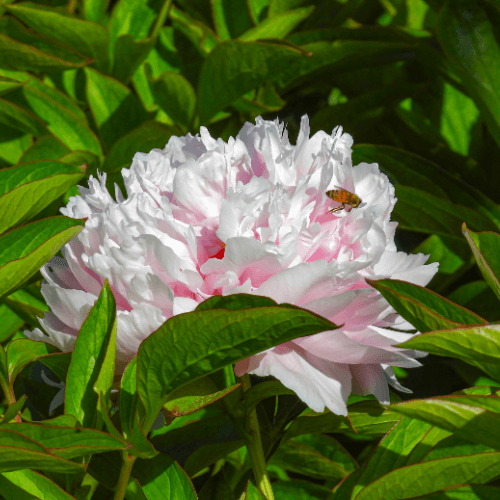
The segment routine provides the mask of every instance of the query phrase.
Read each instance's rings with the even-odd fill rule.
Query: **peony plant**
[[[247,122],[235,138],[215,140],[203,126],[198,136],[172,137],[164,148],[135,154],[131,167],[122,170],[127,196],[115,185],[115,201],[106,188],[106,173],[90,178],[88,189],[80,187],[80,196],[73,196],[61,211],[67,217],[86,220],[83,230],[61,249],[64,260],[56,256],[43,267],[42,293],[51,311],[39,320],[42,328],[24,332],[28,338],[50,343],[64,351],[72,351],[82,325],[108,279],[117,306],[117,375],[121,374],[137,353],[142,341],[173,316],[193,311],[200,303],[212,297],[243,293],[268,297],[280,304],[288,303],[307,309],[341,327],[337,329],[297,338],[236,362],[235,375],[274,376],[316,412],[329,411],[347,416],[347,397],[352,393],[361,395],[374,394],[381,403],[389,404],[389,386],[410,393],[397,380],[392,367],[414,368],[425,353],[397,346],[412,337],[412,326],[398,315],[382,295],[368,284],[366,279],[398,279],[425,286],[437,271],[438,263],[426,264],[427,256],[397,251],[394,239],[397,224],[390,219],[396,200],[393,186],[375,163],[352,166],[352,137],[337,126],[331,135],[321,131],[310,137],[308,117],[303,116],[296,146],[290,144],[284,123],[257,118],[255,125]],[[351,206],[326,193],[334,190],[359,199]]]

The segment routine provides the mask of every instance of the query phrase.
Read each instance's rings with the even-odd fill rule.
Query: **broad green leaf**
[[[443,107],[441,117],[441,134],[446,140],[451,150],[465,156],[468,155],[470,143],[471,143],[472,129],[479,117],[479,111],[472,99],[461,92],[453,86],[445,82],[443,89]]]
[[[123,450],[127,449],[127,443],[123,440],[100,431],[78,427],[62,427],[46,424],[42,425],[35,423],[24,423],[18,423],[2,424],[0,427],[0,443],[2,440],[2,431],[14,431],[32,440],[41,445],[49,452],[61,458],[70,459],[113,450]]]
[[[193,477],[199,472],[217,462],[218,460],[223,459],[233,452],[245,446],[245,443],[241,440],[236,441],[228,441],[205,444],[196,449],[187,459],[184,465],[185,472],[191,477]]]
[[[23,86],[25,82],[19,81],[16,80],[11,78],[0,76],[0,96],[9,92],[19,87]]]
[[[315,433],[326,433],[341,432],[345,430],[353,431],[353,428],[350,423],[346,418],[327,411],[321,414],[309,410],[304,414],[295,419],[290,425],[282,438],[282,442],[297,436]]]
[[[85,19],[98,23],[102,22],[105,13],[108,6],[109,0],[86,0],[83,6],[83,11]]]
[[[10,307],[5,304],[0,304],[0,323],[1,327],[0,332],[0,343],[7,341],[14,333],[20,329],[24,322]]]
[[[200,115],[200,123],[205,124],[218,112],[249,91],[265,83],[272,83],[290,64],[293,60],[303,57],[301,52],[280,44],[269,41],[251,42],[244,42],[233,40],[228,40],[213,49],[207,57],[200,73],[198,89],[198,107]]]
[[[348,407],[350,424],[356,432],[363,435],[382,436],[388,432],[400,419],[399,415],[383,407],[378,401],[373,400],[371,401],[362,401],[353,404]]]
[[[464,223],[462,230],[470,246],[479,267],[486,281],[500,300],[500,235],[495,233],[487,232],[475,233],[468,230]]]
[[[354,488],[357,484],[362,473],[363,473],[365,467],[364,465],[349,475],[345,478],[332,490],[332,494],[326,500],[346,500],[352,498],[352,492]]]
[[[280,445],[271,458],[271,463],[277,465],[286,470],[319,479],[336,480],[342,479],[357,468],[357,463],[341,445],[336,440],[329,436],[322,434],[310,434],[290,439]]]
[[[46,92],[44,85],[39,82],[33,85],[27,84],[19,91],[12,92],[6,96],[8,100],[16,103],[30,110],[47,123],[47,127],[50,132],[72,150],[80,150],[89,151],[99,156],[102,154],[100,143],[95,135],[87,125],[85,121],[82,120],[68,108],[59,102],[59,93],[55,91],[50,93]],[[54,94],[56,94],[58,100],[56,100]]]
[[[160,454],[152,459],[148,460],[137,459],[132,470],[132,476],[138,479],[145,494],[148,500],[162,500],[166,498],[172,498],[176,496],[186,500],[197,500],[197,496],[189,478],[179,465],[171,458],[168,455]]]
[[[180,74],[172,72],[165,72],[158,78],[154,80],[150,80],[150,87],[157,103],[164,112],[179,126],[186,131],[190,130],[193,123],[196,107],[196,94],[194,89],[187,79]]]
[[[198,500],[217,500],[221,499],[228,500],[240,500],[236,496],[225,474],[224,469],[223,468],[206,480],[198,495]]]
[[[355,498],[359,500],[403,500],[430,493],[466,483],[479,483],[488,482],[499,474],[500,470],[499,452],[455,457],[415,464],[393,470],[363,488]]]
[[[500,309],[498,309],[498,299],[492,290],[484,280],[477,280],[465,284],[455,289],[447,298],[451,301],[477,313],[490,322],[495,322],[500,320]]]
[[[457,486],[423,496],[415,497],[414,500],[497,500],[500,496],[500,488],[494,486],[473,484],[475,485]]]
[[[222,41],[228,40],[232,37],[228,27],[225,16],[225,3],[221,0],[210,0],[212,8],[213,17],[213,21],[217,34]]]
[[[140,40],[150,35],[153,26],[164,3],[164,0],[154,0],[147,2],[138,2],[134,0],[120,0],[115,6],[109,23],[110,53],[114,53],[114,48],[116,41],[120,35],[127,34],[131,35],[134,40]]]
[[[483,326],[432,331],[417,336],[397,346],[399,347],[422,350],[434,354],[462,359],[467,362],[492,363],[498,364],[500,357],[500,325],[489,325]]]
[[[32,144],[32,134],[24,134],[21,132],[12,128],[0,124],[0,167],[2,168],[9,167],[19,162],[19,160],[23,154]]]
[[[330,489],[320,485],[306,481],[294,479],[295,480],[281,481],[272,483],[273,492],[276,498],[280,499],[281,498],[288,500],[325,500],[330,492]]]
[[[43,121],[32,113],[27,111],[15,104],[6,100],[0,99],[0,122],[8,126],[26,133],[32,134],[36,137],[46,135],[48,132]]]
[[[0,21],[0,67],[12,70],[26,70],[38,72],[40,71],[61,70],[83,67],[87,63],[81,55],[67,48],[49,41],[45,38],[40,37],[24,27],[16,20],[10,17],[3,17]]]
[[[12,396],[10,395],[9,376],[8,372],[7,355],[5,349],[0,345],[0,386],[3,392],[6,399],[12,401]]]
[[[47,477],[37,472],[27,469],[10,472],[4,472],[0,474],[0,494],[7,500],[75,500],[73,497],[58,486]]]
[[[221,40],[217,34],[205,24],[196,19],[191,17],[181,10],[172,5],[169,15],[174,29],[177,29],[183,33],[203,55],[210,53],[213,48],[219,44]]]
[[[454,203],[461,206],[461,211],[465,214],[463,207],[476,210],[494,222],[496,226],[500,228],[500,208],[489,198],[480,191],[466,183],[459,178],[451,174],[435,163],[413,153],[389,146],[361,144],[353,147],[353,157],[356,163],[364,161],[370,163],[377,162],[383,171],[388,173],[397,183],[416,188],[433,196],[448,199]],[[457,234],[455,230],[452,234]]]
[[[94,385],[98,382],[108,349],[108,343],[116,338],[116,304],[111,289],[106,281],[96,302],[90,311],[79,332],[73,351],[72,359],[66,379],[65,413],[74,415],[84,427],[91,427],[95,418],[98,396],[93,389]],[[98,383],[100,389],[102,390],[104,386]]]
[[[394,470],[402,466],[406,465],[407,458],[413,450],[425,436],[431,428],[430,424],[404,417],[400,420],[382,440],[366,464],[363,472],[358,484],[353,490],[354,498],[364,486],[373,482]]]
[[[446,7],[441,9],[438,19],[437,32],[440,43],[449,58],[458,65],[462,73],[463,83],[478,107],[495,141],[500,145],[500,92],[497,85],[500,75],[500,68],[496,63],[500,58],[500,50],[492,21],[481,3],[473,2],[447,2]]]
[[[500,398],[495,395],[490,396],[449,396],[410,401],[391,405],[392,410],[405,415],[428,422],[436,426],[447,430],[463,438],[500,450],[500,433],[499,429],[500,417]]]
[[[40,161],[0,170],[0,233],[31,218],[52,202],[62,195],[71,187],[84,177],[85,167],[74,167],[64,163],[53,161]]]
[[[36,221],[10,231],[0,237],[0,296],[8,295],[17,289],[57,253],[61,247],[77,235],[82,229],[84,224],[83,220],[58,216],[47,219]]]
[[[370,285],[381,293],[384,297],[394,308],[400,314],[420,331],[425,332],[438,329],[453,328],[469,325],[486,324],[485,320],[468,310],[456,304],[424,287],[399,280],[379,280],[375,281],[367,280]]]
[[[165,146],[172,134],[169,130],[157,122],[153,121],[149,121],[136,128],[116,141],[106,158],[103,165],[103,171],[108,172],[119,172],[122,168],[126,168],[130,167],[134,154],[139,151],[149,151],[153,148],[162,148]]]
[[[103,75],[87,67],[85,70],[87,78],[86,88],[87,98],[96,124],[99,129],[102,141],[106,149],[110,148],[114,142],[130,131],[138,125],[147,120],[148,115],[135,95],[126,87],[118,81],[110,77]]]
[[[449,431],[438,427],[431,427],[429,431],[425,435],[411,451],[409,455],[406,458],[405,465],[409,465],[420,462],[428,455],[430,450],[432,450],[453,434]]]
[[[496,229],[492,222],[474,208],[466,208],[430,194],[419,189],[398,184],[396,188],[396,196],[398,200],[393,213],[393,218],[400,223],[400,228],[415,232],[430,233],[446,236],[458,237],[461,226],[464,221],[476,228]]]
[[[9,430],[0,430],[0,471],[3,472],[15,471],[20,469],[33,468],[58,472],[78,473],[84,471],[84,465],[73,462],[50,453],[41,445],[34,441],[16,432]],[[16,424],[5,424],[8,425],[18,425]]]
[[[248,480],[245,496],[245,500],[266,500],[266,497],[262,494],[260,490],[249,481]]]
[[[29,2],[21,2],[7,7],[8,11],[37,33],[56,41],[86,56],[94,59],[98,69],[106,74],[109,70],[108,41],[107,30],[101,25],[79,19],[73,15],[66,14],[59,9],[55,9]]]
[[[48,343],[36,341],[28,339],[16,339],[10,343],[7,349],[8,369],[9,377],[12,383],[25,366],[41,357],[51,354],[59,352],[59,349]]]
[[[284,38],[312,13],[315,7],[313,6],[306,7],[297,9],[289,10],[266,20],[246,32],[237,38],[242,41],[252,41],[264,38]]]
[[[27,398],[28,397],[24,394],[14,403],[9,405],[5,412],[1,421],[2,425],[0,429],[6,424],[12,420],[17,416],[19,412],[21,412],[23,408]]]
[[[164,407],[168,412],[175,416],[182,416],[191,413],[216,401],[223,397],[237,388],[241,384],[235,384],[222,390],[218,390],[215,384],[211,381],[209,377],[204,377],[186,385],[171,393],[168,397]]]
[[[156,38],[153,37],[136,40],[129,34],[122,34],[116,41],[114,49],[112,77],[126,85],[132,77],[139,66],[145,59],[156,43]]]
[[[437,459],[481,453],[488,452],[492,452],[497,451],[493,448],[483,444],[472,442],[455,434],[451,434],[434,445],[425,455],[421,461],[423,462]]]
[[[251,309],[236,309],[245,306],[245,300],[254,301],[253,296],[242,295],[238,297],[234,295],[227,298],[227,303],[231,305],[231,309],[197,310],[190,313],[174,316],[143,341],[139,349],[138,358],[138,393],[145,407],[146,413],[145,429],[149,429],[169,394],[185,384],[244,358],[295,338],[338,328],[334,324],[319,316],[302,309],[284,304],[267,307],[258,307]],[[224,307],[224,298],[216,297],[212,302],[219,307]],[[204,308],[210,307],[211,298],[205,304]]]

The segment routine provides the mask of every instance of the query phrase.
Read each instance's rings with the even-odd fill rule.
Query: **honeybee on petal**
[[[328,197],[334,201],[341,203],[341,205],[337,207],[330,209],[329,212],[332,213],[345,209],[348,211],[359,206],[362,202],[359,196],[345,189],[335,186],[339,188],[338,189],[327,191],[326,194]],[[349,209],[347,210],[347,206]]]

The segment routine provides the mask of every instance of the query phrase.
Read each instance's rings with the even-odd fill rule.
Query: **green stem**
[[[161,10],[158,16],[154,27],[151,33],[151,37],[157,37],[167,18],[169,13],[172,1],[173,0],[166,0],[163,5]]]
[[[245,441],[257,486],[268,500],[274,500],[274,495],[272,489],[270,479],[267,470],[267,466],[262,443],[259,424],[256,410],[254,409],[250,415],[247,429],[250,435]],[[244,374],[241,378],[242,387],[245,392],[251,387],[250,378],[248,374]]]
[[[118,482],[113,500],[123,500],[125,497],[126,490],[130,476],[133,465],[137,457],[129,455],[127,452],[122,452],[123,461]]]

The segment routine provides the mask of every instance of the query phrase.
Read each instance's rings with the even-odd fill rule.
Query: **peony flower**
[[[38,329],[25,334],[30,338],[52,343],[64,351],[72,351],[80,327],[99,294],[104,281],[108,279],[117,303],[117,369],[120,373],[137,352],[141,341],[174,315],[194,310],[199,303],[215,295],[245,293],[267,296],[279,303],[288,302],[310,310],[342,326],[338,329],[291,341],[236,363],[235,374],[273,375],[300,397],[312,409],[321,413],[326,407],[336,414],[347,415],[346,401],[350,393],[375,395],[383,404],[389,401],[388,383],[399,390],[406,391],[397,381],[391,366],[410,368],[421,365],[415,358],[425,354],[396,347],[412,335],[401,330],[412,329],[364,279],[394,278],[426,285],[437,271],[437,264],[423,265],[428,257],[398,252],[394,243],[396,224],[389,219],[396,200],[393,187],[376,164],[351,165],[352,138],[338,127],[329,135],[320,131],[310,138],[308,119],[303,116],[296,146],[290,144],[283,124],[258,118],[255,125],[246,123],[236,138],[214,140],[203,126],[199,136],[172,137],[164,149],[134,155],[131,168],[122,170],[127,193],[126,199],[116,185],[116,202],[105,187],[106,173],[89,179],[89,189],[80,188],[80,196],[72,197],[62,214],[75,218],[87,218],[83,231],[62,249],[64,259],[54,258],[43,268],[42,292],[51,310],[40,322],[47,335]],[[329,212],[341,204],[328,197],[325,192],[340,188],[356,194],[362,201],[358,207]]]

